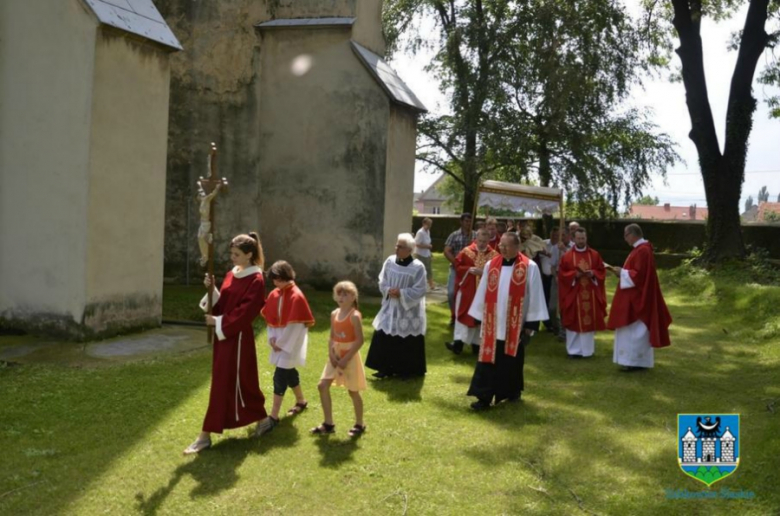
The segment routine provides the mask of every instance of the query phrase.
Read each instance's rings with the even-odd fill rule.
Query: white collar
[[[633,247],[635,248],[642,244],[647,243],[647,240],[643,239],[645,238],[640,238],[639,240],[634,243]]]
[[[589,249],[588,248],[586,245],[584,249],[579,249],[576,245],[572,248],[577,252],[585,252]]]
[[[261,269],[257,266],[252,266],[239,271],[237,266],[232,269],[234,277],[239,279],[255,274],[260,273]]]

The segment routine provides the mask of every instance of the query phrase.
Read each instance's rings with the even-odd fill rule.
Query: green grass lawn
[[[263,440],[247,440],[242,429],[215,438],[215,447],[196,457],[182,458],[181,451],[198,434],[208,397],[211,356],[208,349],[109,366],[80,368],[57,365],[24,365],[0,369],[0,434],[4,447],[0,460],[0,514],[426,514],[702,514],[777,514],[780,509],[780,402],[780,288],[678,270],[662,274],[662,281],[673,318],[672,347],[656,352],[656,368],[648,373],[620,374],[612,362],[612,333],[599,336],[594,360],[567,361],[563,344],[543,333],[527,348],[524,402],[474,415],[465,394],[475,363],[469,354],[454,358],[442,345],[450,335],[446,306],[430,304],[427,342],[428,374],[423,381],[371,381],[365,396],[367,434],[355,442],[345,435],[354,420],[346,391],[333,389],[337,433],[325,439],[308,436],[308,430],[323,420],[315,387],[326,360],[327,315],[333,307],[329,293],[307,292],[318,322],[310,336],[308,365],[300,370],[310,409],[294,419],[288,418]],[[703,491],[707,487],[681,473],[676,460],[676,417],[678,413],[741,413],[741,465],[734,475],[714,485],[711,490],[753,491],[754,500],[667,500],[665,490]],[[202,296],[202,288],[165,287],[166,318],[200,318],[190,306]],[[261,388],[270,394],[272,378],[263,331],[258,334]],[[367,339],[377,301],[362,303]],[[438,285],[446,282],[446,266],[439,255],[436,268]]]

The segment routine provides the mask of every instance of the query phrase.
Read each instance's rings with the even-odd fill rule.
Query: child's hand
[[[350,360],[349,358],[345,357],[339,360],[336,366],[340,369],[346,369],[347,366]]]

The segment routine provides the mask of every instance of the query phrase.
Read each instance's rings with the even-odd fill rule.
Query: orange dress
[[[321,379],[333,379],[336,386],[344,386],[351,391],[359,391],[366,390],[367,386],[363,363],[358,350],[344,369],[334,367],[329,359],[322,373]],[[351,319],[353,314],[362,319],[361,313],[353,309],[342,321],[338,320],[338,310],[334,311],[331,316],[332,339],[338,356],[343,357],[349,352],[357,339]]]

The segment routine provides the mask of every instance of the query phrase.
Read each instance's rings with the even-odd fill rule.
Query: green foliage
[[[764,212],[764,222],[774,223],[779,222],[780,222],[780,213],[779,213],[775,211],[768,210]]]
[[[748,198],[746,199],[744,207],[746,209],[743,211],[748,212],[754,205],[754,201],[752,196],[748,196]]]
[[[385,2],[384,21],[391,48],[396,48],[401,34],[408,33],[412,52],[423,43],[414,29],[414,16],[430,16],[437,21],[436,56],[429,68],[435,72],[450,103],[448,115],[429,114],[417,125],[422,138],[417,157],[430,169],[446,172],[464,191],[461,209],[471,210],[478,183],[487,178],[500,178],[525,185],[534,177],[544,186],[561,185],[581,202],[605,198],[616,208],[621,198],[626,201],[638,195],[653,173],[662,173],[679,159],[669,136],[658,132],[646,115],[623,104],[632,87],[640,81],[642,71],[648,68],[640,31],[622,4],[604,0],[585,0],[578,2],[471,0],[448,2],[441,0],[393,0]]]
[[[769,193],[766,186],[763,186],[760,190],[758,194],[758,202],[759,204],[763,202],[768,202],[769,197]]]
[[[646,195],[634,201],[634,204],[641,205],[654,206],[659,205],[660,201],[658,197],[654,197]]]
[[[619,215],[612,203],[603,197],[598,197],[593,199],[584,201],[573,201],[567,200],[565,204],[565,214],[568,219],[576,218],[585,219],[616,219]]]

